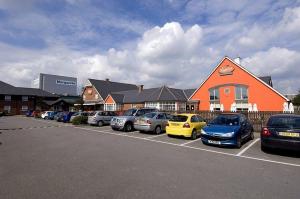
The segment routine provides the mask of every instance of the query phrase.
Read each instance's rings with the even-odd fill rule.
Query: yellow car
[[[169,120],[169,121],[166,127],[166,134],[169,135],[173,135],[180,136],[189,137],[192,139],[196,139],[198,135],[202,134],[201,133],[201,130],[206,124],[205,120],[200,116],[196,114],[179,114],[174,116],[173,117],[173,118]]]

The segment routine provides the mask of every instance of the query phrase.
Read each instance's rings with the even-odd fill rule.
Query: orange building
[[[284,108],[290,101],[284,96],[273,88],[271,78],[259,78],[240,65],[239,58],[234,61],[225,56],[208,77],[191,96],[188,100],[193,101],[198,101],[199,110],[208,110],[212,111],[216,110],[227,111],[248,110],[249,111],[283,111]]]

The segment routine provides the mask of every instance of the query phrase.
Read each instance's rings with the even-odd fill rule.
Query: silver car
[[[141,132],[145,131],[148,132],[153,132],[156,134],[161,134],[165,129],[166,125],[171,117],[171,115],[165,113],[159,112],[152,112],[136,118],[134,123],[134,127],[135,129],[140,131]]]
[[[90,114],[87,112],[77,112],[75,113],[71,116],[70,121],[71,123],[73,121],[75,117],[80,116],[87,116]]]
[[[115,116],[117,116],[117,114],[115,112],[111,111],[96,111],[88,117],[88,124],[93,125],[101,126],[105,125],[110,124],[111,119]]]
[[[132,109],[128,109],[124,114],[124,115],[116,117],[113,117],[110,124],[112,129],[115,130],[122,130],[126,132],[130,132],[130,131],[134,130],[134,122],[135,118],[143,115],[147,113],[159,111],[155,108],[134,108]]]

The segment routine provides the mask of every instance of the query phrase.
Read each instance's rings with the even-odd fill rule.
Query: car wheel
[[[242,144],[241,136],[240,135],[237,137],[237,141],[236,148],[240,149]]]
[[[132,131],[132,124],[128,123],[126,124],[124,130],[125,128],[125,132],[129,132]]]
[[[161,134],[161,127],[159,126],[158,125],[155,129],[155,133],[158,135]]]
[[[197,133],[195,129],[193,129],[191,137],[192,141],[193,140],[197,139]]]
[[[44,117],[45,120],[49,120],[48,119],[47,115],[46,117]]]
[[[101,121],[99,121],[98,124],[99,127],[103,126],[103,122]]]

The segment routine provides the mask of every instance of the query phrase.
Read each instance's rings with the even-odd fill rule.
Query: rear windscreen
[[[157,113],[148,113],[144,115],[141,117],[148,118],[152,118],[157,115],[155,114]]]
[[[179,115],[175,115],[177,116],[173,116],[170,120],[170,121],[175,122],[186,122],[188,118],[187,116]]]
[[[271,117],[268,122],[267,126],[271,127],[286,128],[295,128],[300,129],[300,117]]]

